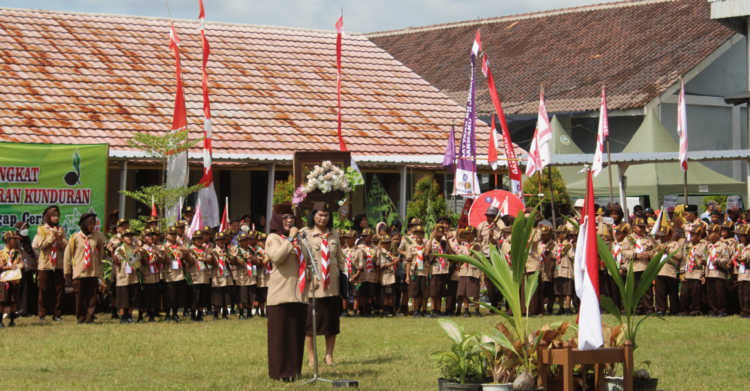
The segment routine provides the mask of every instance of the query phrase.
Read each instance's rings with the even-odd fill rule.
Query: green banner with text
[[[36,233],[37,225],[43,224],[42,213],[49,205],[57,205],[60,209],[60,224],[68,235],[79,231],[78,221],[81,215],[90,212],[97,213],[97,230],[105,219],[106,188],[108,161],[108,144],[78,145],[67,145],[12,143],[0,142],[0,233],[14,228],[16,222],[23,221],[29,224],[29,237],[33,239]]]

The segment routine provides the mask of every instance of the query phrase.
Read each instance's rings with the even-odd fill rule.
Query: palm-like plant
[[[481,363],[480,358],[481,350],[478,346],[479,338],[478,334],[466,334],[463,327],[452,321],[444,319],[439,319],[438,323],[453,343],[450,351],[440,351],[431,353],[431,358],[435,360],[444,360],[450,363],[452,367],[456,368],[459,382],[462,384],[466,383],[467,375],[471,373],[481,373]]]
[[[522,313],[522,302],[528,310],[531,302],[532,297],[538,286],[539,270],[529,277],[525,277],[525,269],[530,249],[529,242],[534,230],[534,217],[536,213],[536,207],[530,215],[530,219],[525,218],[523,211],[519,212],[513,224],[511,240],[511,264],[509,265],[504,256],[494,246],[490,246],[490,260],[486,258],[483,253],[472,250],[473,256],[465,255],[445,255],[450,260],[469,263],[479,268],[495,285],[501,292],[513,314],[509,315],[498,309],[481,302],[479,304],[490,309],[506,319],[515,341],[521,341],[523,345],[517,348],[504,333],[493,333],[493,341],[508,350],[516,353],[522,360],[521,364],[525,372],[531,374],[532,369],[532,356],[540,340],[539,335],[532,339],[528,329],[528,311],[525,318]],[[522,298],[520,292],[523,281],[524,297]]]

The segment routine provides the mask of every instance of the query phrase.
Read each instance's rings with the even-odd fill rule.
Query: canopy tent
[[[550,140],[550,152],[552,156],[564,154],[582,154],[584,153],[573,141],[564,129],[557,116],[553,116],[550,123],[552,131],[552,140]],[[566,184],[570,184],[586,177],[579,171],[581,171],[584,166],[559,166],[558,168]]]
[[[627,185],[626,192],[628,196],[648,196],[654,208],[662,204],[664,195],[676,194],[680,195],[684,194],[683,179],[683,173],[678,163],[653,163],[628,165],[620,162],[619,166],[625,170],[624,174],[627,178]],[[647,114],[642,124],[622,153],[643,153],[674,152],[676,157],[679,150],[678,144],[663,126],[652,108]],[[688,177],[688,193],[694,195],[727,194],[738,194],[743,196],[743,200],[747,200],[747,185],[742,182],[718,173],[697,162],[689,162]],[[601,196],[609,193],[608,175],[604,171],[597,177],[593,179],[595,194]],[[581,198],[585,196],[586,184],[584,179],[567,185],[569,196]],[[617,189],[619,185],[618,180],[619,171],[613,167],[612,188]],[[704,192],[699,190],[699,186],[703,187]]]

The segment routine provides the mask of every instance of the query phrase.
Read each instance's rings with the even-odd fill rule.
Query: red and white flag
[[[493,170],[497,170],[498,157],[497,150],[499,146],[496,127],[494,114],[491,123],[491,127],[488,148],[488,162]]]
[[[608,137],[609,133],[608,118],[606,100],[605,88],[603,85],[602,90],[602,96],[597,138],[597,142],[592,169],[594,177],[598,176],[603,167],[603,147],[605,138]]]
[[[472,46],[472,53],[476,56],[481,52],[482,52],[480,31],[478,30],[476,34],[474,42]]]
[[[337,91],[338,113],[338,137],[341,151],[348,151],[342,137],[342,125],[341,102],[341,66],[342,44],[342,38],[344,34],[343,21],[343,16],[342,14],[335,24],[335,28],[337,33],[336,50],[337,72]]]
[[[198,199],[194,217],[188,230],[187,234],[189,238],[192,238],[195,231],[201,230],[203,226],[203,223],[201,207],[201,201],[202,200]]]
[[[229,229],[228,210],[228,199],[225,205],[225,207],[224,212],[222,216],[221,221],[219,228],[219,232],[223,232]]]
[[[151,217],[156,218],[158,218],[158,211],[157,207],[155,203],[155,199],[152,195],[152,202],[151,213]]]
[[[181,64],[179,52],[180,41],[173,24],[170,21],[170,37],[169,48],[172,52],[175,61],[176,79],[176,91],[172,127],[172,132],[187,132],[186,108],[181,73]],[[174,150],[169,152],[170,157],[167,164],[167,189],[173,189],[186,187],[188,183],[187,151]],[[181,214],[180,205],[174,204],[166,207],[165,217],[169,218],[180,219]]]
[[[587,175],[587,193],[581,227],[578,235],[574,266],[574,278],[576,294],[581,299],[578,318],[578,350],[591,350],[596,349],[603,345],[602,323],[599,302],[599,282],[598,275],[599,263],[594,203],[594,197],[592,175],[588,170]]]
[[[186,114],[186,110],[181,73],[181,65],[179,53],[179,48],[180,42],[173,24],[170,21],[170,37],[169,48],[172,52],[175,60],[176,74],[176,82],[177,88],[176,92],[174,112],[173,117],[172,130],[179,130],[187,127]]]
[[[510,188],[511,193],[516,195],[523,200],[521,187],[522,175],[518,164],[503,110],[495,85],[491,71],[490,62],[485,52],[482,58],[482,70],[488,82],[488,86],[495,110],[500,122],[500,126],[502,130],[502,134],[496,130],[492,134],[494,141],[496,155],[499,148],[499,139],[502,137],[505,153],[509,170]],[[495,169],[497,161],[493,169]],[[493,128],[496,128],[493,123]]]
[[[685,173],[688,169],[688,160],[687,156],[688,146],[688,133],[687,122],[686,107],[684,85],[684,81],[681,77],[680,81],[681,83],[681,88],[678,100],[678,109],[677,130],[680,141],[679,157],[682,170]]]
[[[209,80],[206,68],[210,53],[210,47],[205,34],[205,15],[203,1],[200,0],[200,16],[199,14],[201,41],[203,54],[202,65],[202,86],[204,121],[204,174],[199,183],[205,186],[198,193],[198,200],[204,207],[206,225],[213,227],[217,226],[220,222],[218,201],[214,186],[212,166],[212,127],[209,96],[208,91],[208,82]]]
[[[549,147],[549,142],[552,138],[552,133],[542,90],[540,92],[540,101],[537,126],[530,148],[527,163],[526,175],[530,177],[537,171],[542,171],[551,161],[551,155]]]

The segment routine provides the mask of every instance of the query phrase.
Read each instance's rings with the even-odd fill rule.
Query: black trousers
[[[681,310],[681,315],[700,315],[701,295],[702,291],[701,286],[701,280],[695,279],[685,279],[682,283],[680,294]]]
[[[656,291],[655,302],[656,310],[666,314],[668,302],[669,301],[670,312],[673,316],[680,312],[679,291],[678,293],[679,280],[676,278],[665,276],[657,276],[656,283]]]
[[[84,278],[73,279],[73,284],[76,301],[76,314],[78,322],[93,322],[97,300],[97,290],[99,287],[99,279],[96,277],[84,277]]]
[[[650,314],[654,312],[654,299],[653,288],[649,287],[646,291],[641,300],[637,305],[636,313],[645,314]],[[635,291],[639,288],[641,278],[644,272],[634,272]]]
[[[706,290],[709,307],[711,315],[718,315],[726,312],[726,302],[727,278],[706,278]]]

